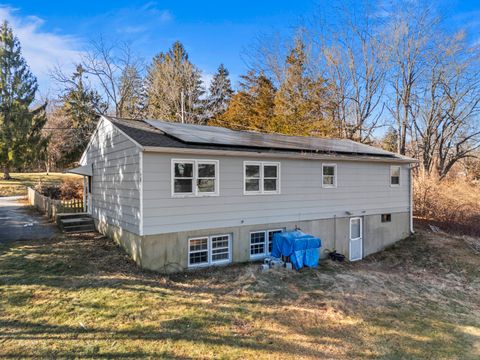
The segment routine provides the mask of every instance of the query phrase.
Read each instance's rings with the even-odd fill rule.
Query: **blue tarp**
[[[312,235],[306,234],[298,230],[285,232],[275,234],[273,238],[272,251],[272,256],[279,258],[282,256],[290,256],[290,260],[295,268],[298,270],[305,266],[308,267],[315,267],[318,265],[321,243],[320,239]]]

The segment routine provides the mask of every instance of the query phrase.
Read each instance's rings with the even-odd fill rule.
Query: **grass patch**
[[[152,358],[199,359],[213,358],[230,359],[246,358],[265,359],[373,358],[388,359],[422,358],[429,359],[477,359],[480,355],[480,313],[477,305],[480,294],[480,255],[472,251],[472,246],[478,239],[423,232],[361,262],[340,264],[324,261],[318,269],[293,272],[279,270],[259,273],[256,265],[249,264],[167,276],[141,270],[112,242],[104,237],[91,235],[61,236],[52,240],[26,241],[0,244],[0,357]]]
[[[72,174],[56,173],[49,173],[48,175],[45,173],[11,173],[12,180],[6,180],[0,179],[0,197],[11,196],[22,196],[27,194],[26,186],[32,187],[40,183],[47,185],[56,185],[62,183],[66,179],[82,179],[81,176]]]

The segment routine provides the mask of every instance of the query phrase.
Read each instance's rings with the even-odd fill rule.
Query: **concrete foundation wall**
[[[100,232],[112,238],[125,249],[142,268],[168,273],[180,271],[188,268],[188,239],[195,237],[227,234],[231,234],[231,257],[233,263],[250,261],[250,231],[281,229],[292,230],[298,227],[304,232],[317,236],[322,240],[321,257],[326,257],[326,250],[335,250],[349,257],[349,231],[350,217],[292,222],[277,223],[206,229],[154,235],[140,236],[105,223],[97,223],[97,227]],[[393,213],[391,222],[381,223],[381,214],[363,216],[363,257],[379,251],[399,240],[409,236],[409,212]]]
[[[391,213],[391,222],[381,223],[381,215],[375,216],[364,216],[364,240],[363,244],[364,252],[364,256],[370,255],[379,251],[399,240],[408,237],[410,234],[410,213]]]
[[[118,244],[124,248],[125,250],[140,267],[141,263],[142,254],[141,250],[142,241],[142,237],[136,234],[127,231],[114,225],[94,219],[97,231],[106,236],[112,239]]]

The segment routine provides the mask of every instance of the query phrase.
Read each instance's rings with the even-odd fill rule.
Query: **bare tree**
[[[92,41],[90,47],[85,53],[82,59],[82,64],[86,74],[90,75],[91,79],[99,89],[99,91],[110,106],[110,111],[116,116],[121,117],[125,115],[125,104],[131,103],[132,98],[141,98],[143,95],[143,87],[138,85],[138,79],[139,75],[144,73],[145,67],[141,60],[135,56],[129,44],[125,43],[118,43],[108,44],[101,38],[97,41]]]
[[[320,55],[327,71],[327,77],[333,85],[336,107],[334,121],[339,127],[340,136],[363,142],[370,141],[374,130],[383,125],[380,121],[384,108],[384,95],[386,73],[385,48],[383,38],[379,32],[381,20],[370,7],[367,1],[356,7],[351,3],[345,2],[333,9],[336,21],[334,25],[327,25],[322,35],[328,37],[317,39],[321,48]]]
[[[440,179],[444,178],[456,163],[462,159],[473,156],[480,147],[480,125],[478,116],[480,109],[480,81],[477,70],[480,64],[478,49],[470,47],[466,43],[464,33],[459,33],[453,36],[444,36],[440,38],[437,44],[429,53],[429,66],[430,70],[419,83],[411,109],[412,127],[412,139],[416,146],[416,154],[421,158],[423,168],[426,173],[435,173]]]
[[[396,124],[398,135],[398,142],[397,151],[401,154],[405,154],[408,134],[411,130],[412,119],[411,114],[416,88],[420,79],[426,76],[429,68],[428,57],[434,42],[435,33],[438,29],[439,18],[434,15],[431,6],[421,2],[414,2],[400,0],[388,9],[384,9],[387,20],[384,30],[386,36],[385,43],[387,47],[389,65],[390,93],[388,104],[388,108]]]
[[[329,104],[334,104],[331,111],[331,121],[337,128],[337,136],[348,138],[363,142],[371,141],[374,130],[383,125],[382,118],[384,107],[384,94],[386,74],[385,47],[379,32],[381,20],[369,6],[368,2],[362,2],[359,10],[359,3],[346,0],[340,4],[325,8],[302,26],[296,29],[295,34],[290,41],[281,40],[278,36],[259,38],[254,46],[247,53],[247,61],[253,70],[261,70],[273,78],[278,88],[284,82],[287,69],[284,60],[288,55],[292,40],[302,37],[306,45],[305,72],[313,79],[326,79],[329,87]]]
[[[64,155],[66,139],[70,141],[76,139],[75,132],[68,120],[58,107],[51,105],[47,111],[47,122],[46,127],[43,131],[44,136],[48,137],[49,141],[47,146],[45,160],[45,168],[47,173],[53,170],[57,169],[57,165],[61,162]]]
[[[90,45],[83,53],[80,64],[76,65],[77,73],[80,69],[85,78],[84,84],[86,89],[93,89],[100,94],[103,99],[108,105],[108,113],[112,114],[118,117],[128,116],[137,117],[142,113],[145,101],[145,91],[143,77],[145,70],[145,66],[142,60],[136,57],[128,43],[106,43],[101,37],[99,41],[91,41]],[[51,72],[51,77],[63,88],[68,88],[76,86],[76,78],[70,74],[65,73],[61,66],[56,66]],[[97,109],[99,113],[103,113],[105,109]]]

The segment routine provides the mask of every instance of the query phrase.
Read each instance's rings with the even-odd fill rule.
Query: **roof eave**
[[[295,153],[289,152],[272,152],[257,150],[259,151],[240,151],[220,149],[182,148],[149,146],[148,146],[144,146],[142,151],[157,153],[173,153],[207,155],[242,156],[241,157],[249,156],[275,158],[299,159],[314,160],[334,160],[355,161],[370,162],[393,163],[403,163],[407,164],[414,163],[418,163],[418,160],[403,156],[397,155],[393,157],[370,156],[364,155],[344,155],[336,153],[334,154],[327,154],[300,152]]]

